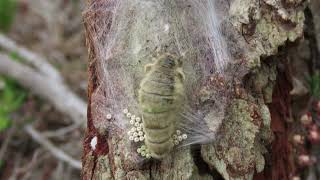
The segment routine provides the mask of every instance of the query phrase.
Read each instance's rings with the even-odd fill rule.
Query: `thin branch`
[[[34,153],[31,160],[24,165],[18,169],[18,174],[21,175],[23,174],[23,177],[21,177],[21,180],[25,180],[30,179],[31,175],[32,175],[33,169],[41,163],[45,157],[46,156],[40,156],[40,155],[44,149],[42,148],[38,148]]]
[[[0,47],[9,52],[13,52],[17,53],[20,57],[23,57],[25,61],[37,68],[37,72],[38,71],[49,78],[54,79],[58,81],[62,81],[62,79],[59,73],[55,68],[51,66],[45,58],[35,53],[30,51],[23,47],[18,46],[14,41],[4,35],[0,33]]]
[[[49,140],[44,137],[30,125],[26,125],[24,128],[25,130],[33,139],[44,147],[52,153],[52,155],[58,159],[67,163],[73,167],[77,169],[81,169],[81,165],[82,166],[80,161],[74,159],[58,148],[52,144]]]
[[[76,129],[77,129],[82,125],[78,123],[78,124],[75,123],[69,126],[65,127],[52,131],[47,131],[42,133],[42,135],[46,137],[47,138],[57,137],[61,137],[75,130]]]
[[[86,103],[72,92],[62,81],[56,81],[45,76],[35,71],[31,67],[22,64],[18,62],[11,59],[8,55],[0,53],[0,74],[6,75],[11,77],[15,79],[23,86],[28,89],[35,94],[50,101],[57,110],[69,116],[76,123],[80,123],[85,127],[86,115]]]
[[[11,140],[12,140],[13,135],[16,129],[15,125],[12,126],[12,127],[8,129],[7,136],[3,143],[2,144],[0,151],[0,161],[4,160],[5,154],[9,145]]]
[[[13,159],[13,160],[15,163],[14,162],[14,167],[12,168],[12,172],[9,178],[7,179],[10,180],[17,180],[18,178],[19,171],[19,167],[22,161],[22,154],[18,153]]]

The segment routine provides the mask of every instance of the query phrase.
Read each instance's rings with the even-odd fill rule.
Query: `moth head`
[[[163,66],[168,68],[173,69],[180,67],[181,67],[182,63],[182,61],[177,56],[170,54],[165,54],[161,56],[160,56],[157,62],[155,63],[158,65]]]
[[[159,57],[154,57],[153,59],[154,63],[152,64],[148,64],[144,67],[144,71],[147,72],[149,72],[152,68],[154,66],[158,66],[165,67],[171,69],[178,69],[182,67],[182,57],[180,58],[177,56],[167,53],[165,54],[157,56]]]

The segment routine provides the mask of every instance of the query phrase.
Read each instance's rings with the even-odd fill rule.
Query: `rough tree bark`
[[[302,39],[305,16],[304,11],[307,2],[303,0],[230,0],[229,5],[226,9],[229,19],[225,26],[226,29],[232,29],[234,33],[229,38],[229,46],[233,47],[233,53],[235,57],[244,61],[241,68],[246,69],[245,73],[235,90],[235,95],[227,108],[228,115],[223,121],[219,131],[221,138],[217,139],[216,144],[210,144],[188,147],[173,153],[171,156],[160,162],[151,162],[138,166],[133,161],[130,155],[130,151],[121,131],[111,135],[100,130],[96,123],[108,123],[106,119],[92,114],[95,109],[93,98],[100,83],[97,67],[98,59],[95,50],[95,45],[91,37],[96,25],[87,20],[102,17],[100,10],[96,12],[89,11],[84,14],[88,50],[89,48],[88,129],[84,143],[82,179],[86,180],[93,179],[222,179],[290,179],[295,168],[292,159],[291,150],[288,140],[289,127],[285,123],[290,117],[290,94],[291,86],[288,68],[289,47]],[[176,0],[167,0],[178,6],[170,8],[182,11],[177,16],[182,15],[188,1]],[[238,53],[237,44],[232,44],[232,39],[236,42],[245,42],[249,50]],[[135,20],[128,29],[128,33],[135,33],[146,27],[139,27]],[[95,136],[97,140],[97,144],[94,150],[90,144]],[[110,0],[95,0],[101,3],[110,3]],[[135,13],[133,8],[131,13]]]

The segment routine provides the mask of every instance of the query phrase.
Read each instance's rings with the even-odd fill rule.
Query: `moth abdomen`
[[[147,128],[148,130],[148,132],[146,132],[147,137],[148,136],[147,140],[151,143],[159,143],[159,144],[163,143],[171,138],[170,134],[167,133],[170,132],[175,131],[174,126],[170,125],[169,126],[162,128],[156,127],[158,128]]]
[[[146,83],[145,83],[143,88],[142,91],[147,95],[152,95],[161,96],[158,98],[162,98],[163,97],[164,99],[170,97],[174,96],[174,91],[175,89],[174,84],[163,84],[156,82],[150,81]]]
[[[169,140],[159,144],[160,143],[151,143],[147,140],[146,139],[145,143],[147,147],[151,152],[151,155],[153,158],[160,159],[164,158],[172,149],[174,146],[174,142],[173,144],[172,140]]]
[[[143,127],[146,134],[145,143],[150,152],[152,157],[157,158],[162,158],[171,151],[174,145],[172,138],[172,136],[176,129],[176,125],[179,120],[179,112],[183,102],[184,97],[183,80],[184,75],[181,70],[181,64],[177,58],[171,55],[166,54],[158,58],[155,63],[146,66],[146,72],[147,72],[140,85],[139,96],[139,105],[142,113],[143,121]]]
[[[165,128],[171,125],[172,124],[172,120],[170,119],[170,115],[167,115],[170,113],[162,113],[156,114],[144,113],[144,119],[148,119],[149,120],[144,121],[144,127],[147,128],[154,129],[158,128],[160,129]],[[160,121],[162,122],[157,122]]]
[[[160,74],[156,72],[154,72],[152,76],[153,77],[150,77],[149,81],[159,82],[163,82],[163,84],[175,84],[174,74],[171,74],[171,76],[163,74]]]

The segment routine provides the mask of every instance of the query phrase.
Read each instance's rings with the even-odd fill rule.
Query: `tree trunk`
[[[204,61],[212,57],[217,65],[217,56],[203,55],[213,50],[206,45],[209,38],[203,29],[204,25],[191,11],[194,5],[193,0],[124,0],[120,3],[115,0],[88,0],[87,9],[84,14],[87,44],[89,51],[88,128],[84,142],[82,179],[215,179],[274,179],[290,179],[295,171],[291,146],[288,140],[291,127],[286,124],[291,117],[290,100],[291,81],[288,61],[291,50],[303,36],[305,1],[301,0],[243,0],[213,1],[217,10],[216,15],[223,18],[220,23],[221,32],[225,39],[232,60],[226,68],[225,79],[220,80],[218,72],[220,68]],[[115,86],[119,88],[114,96],[136,96],[136,94],[122,91],[121,87],[136,89],[140,84],[121,77],[104,78],[106,69],[117,75],[118,66],[123,66],[127,74],[134,74],[136,79],[142,79],[144,66],[153,55],[163,52],[169,52],[183,56],[184,69],[186,76],[186,86],[190,89],[194,88],[195,92],[189,92],[197,103],[197,108],[206,113],[205,120],[210,128],[214,129],[215,122],[219,121],[214,142],[191,145],[176,149],[161,161],[141,161],[129,142],[121,119],[112,112],[115,101],[111,100],[110,86]],[[218,102],[221,95],[221,105],[218,109],[226,112],[222,120],[216,117],[217,107],[207,102]],[[213,48],[226,48],[217,45],[217,41],[213,40]],[[113,30],[115,25],[120,27],[116,34]],[[105,63],[115,69],[108,69]],[[109,79],[115,80],[110,84]],[[221,81],[223,87],[219,89]],[[128,105],[135,105],[128,101]],[[154,34],[158,35],[155,40]]]

